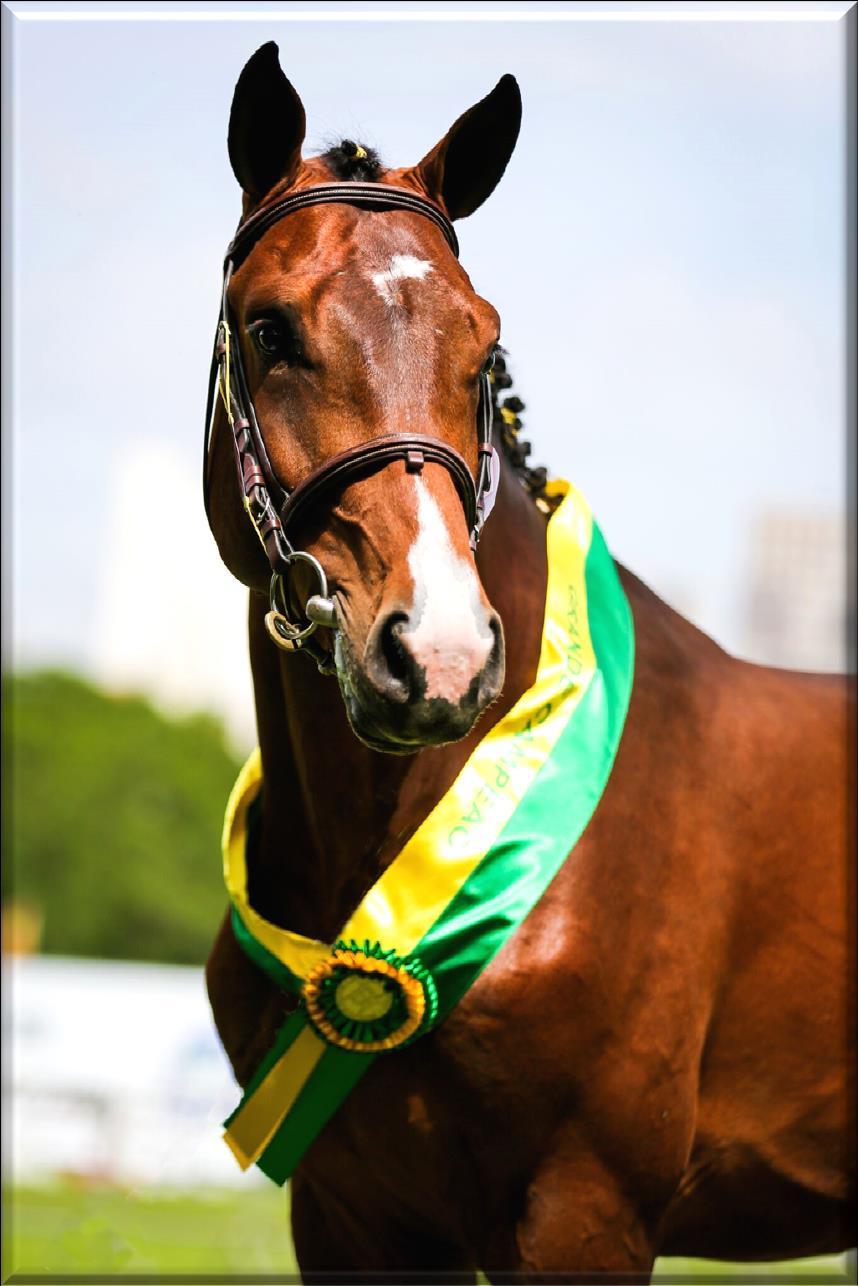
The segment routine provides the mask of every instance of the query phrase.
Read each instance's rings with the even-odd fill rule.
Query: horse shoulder
[[[590,1146],[602,1157],[616,1157],[623,1184],[655,1208],[668,1199],[683,1170],[693,1137],[698,1065],[724,928],[716,916],[702,934],[694,932],[691,914],[701,885],[695,867],[706,819],[694,800],[697,770],[690,761],[700,674],[718,649],[701,635],[697,651],[687,623],[661,616],[662,605],[628,583],[637,632],[637,675],[626,726],[611,777],[589,825],[546,892],[459,1005],[437,1038],[455,1068],[455,1080],[496,1124],[479,1135],[486,1177],[511,1166],[519,1173],[551,1172],[573,1137],[578,1157]],[[509,1140],[503,1122],[515,1120],[515,1146],[500,1156],[500,1142]]]
[[[802,1210],[816,1193],[839,1199],[849,1185],[843,1150],[846,1105],[845,1028],[845,763],[846,701],[844,681],[754,667],[732,657],[623,571],[636,625],[637,651],[635,688],[614,770],[590,824],[545,895],[458,1008],[440,1038],[482,1104],[494,1103],[499,1121],[516,1112],[519,1164],[551,1164],[552,1140],[571,1132],[590,1139],[601,1155],[622,1157],[623,1181],[654,1208],[704,1175],[707,1194],[753,1189],[767,1174],[770,1193],[785,1174],[802,1189]]]
[[[733,659],[629,577],[638,638],[638,670],[626,741],[627,772],[618,756],[613,812],[627,820],[629,791],[641,830],[655,830],[664,861],[651,852],[654,900],[669,910],[670,940],[663,969],[684,950],[687,977],[698,976],[698,1086],[693,1145],[666,1227],[673,1253],[708,1253],[700,1226],[714,1227],[713,1210],[741,1212],[748,1241],[735,1243],[735,1255],[750,1258],[778,1243],[783,1256],[837,1248],[840,1213],[854,1186],[854,1159],[847,1145],[852,1079],[848,1016],[848,731],[851,682],[843,676],[802,674]],[[654,792],[655,810],[647,807],[646,779]],[[791,1212],[773,1222],[771,1211]]]

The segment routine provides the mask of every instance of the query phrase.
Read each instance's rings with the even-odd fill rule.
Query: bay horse
[[[294,1243],[303,1275],[312,1279],[374,1275],[538,1280],[627,1273],[647,1281],[657,1255],[766,1260],[838,1252],[852,1244],[853,1176],[848,972],[849,698],[845,678],[763,668],[733,658],[620,567],[636,630],[635,686],[614,771],[591,822],[546,893],[441,1027],[414,1044],[376,1061],[308,1151],[291,1182]],[[214,411],[208,480],[210,522],[224,564],[249,590],[249,639],[264,787],[258,842],[249,876],[253,904],[273,923],[328,941],[456,776],[477,742],[534,681],[547,577],[543,478],[507,429],[516,403],[494,425],[503,460],[498,498],[475,556],[450,468],[433,462],[415,476],[401,459],[365,470],[302,511],[301,543],[327,572],[337,628],[319,628],[321,669],[274,646],[266,628],[270,567],[241,504],[229,429],[221,408]],[[291,485],[354,445],[417,429],[457,451],[476,474],[478,380],[500,339],[497,312],[477,294],[437,227],[421,213],[368,208],[344,199],[295,211],[261,236],[227,286],[242,360],[273,473]],[[380,183],[415,192],[454,220],[472,214],[498,184],[517,139],[521,107],[516,81],[507,75],[413,168],[385,169],[372,149],[350,142],[304,159],[305,112],[270,43],[251,57],[234,90],[228,154],[242,191],[244,219],[318,183]],[[238,947],[227,915],[207,961],[207,985],[217,1028],[238,1080],[244,1086],[294,1003]]]

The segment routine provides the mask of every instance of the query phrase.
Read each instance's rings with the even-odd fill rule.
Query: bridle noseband
[[[318,626],[336,627],[336,606],[329,596],[325,571],[314,556],[291,546],[286,529],[319,498],[402,458],[409,472],[419,473],[427,461],[443,465],[449,472],[462,501],[470,533],[471,548],[475,549],[485,522],[493,506],[499,479],[499,460],[491,442],[492,402],[488,372],[481,374],[477,422],[479,460],[476,482],[463,456],[440,439],[415,433],[384,435],[359,444],[330,458],[289,490],[276,478],[263,439],[249,392],[228,300],[230,278],[265,232],[290,213],[311,206],[337,202],[417,213],[429,219],[441,230],[454,254],[458,257],[458,241],[451,222],[439,208],[415,192],[378,183],[347,182],[314,185],[287,196],[251,216],[240,225],[225,255],[221,308],[210,377],[204,441],[204,500],[209,523],[209,463],[215,397],[219,391],[231,430],[243,503],[271,565],[270,608],[265,620],[270,636],[283,651],[307,651],[325,673],[333,669],[330,656],[311,638]],[[298,625],[289,617],[288,573],[300,562],[309,566],[318,580],[318,590],[305,604],[306,620]]]

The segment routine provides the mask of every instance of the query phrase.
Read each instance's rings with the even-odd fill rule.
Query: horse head
[[[227,280],[228,305],[243,371],[270,470],[287,492],[342,453],[394,435],[425,435],[450,449],[444,459],[392,460],[351,475],[304,506],[289,535],[324,568],[335,608],[336,630],[322,632],[354,732],[374,749],[403,753],[459,739],[500,692],[504,677],[504,632],[480,581],[461,492],[448,459],[461,456],[473,478],[479,477],[477,422],[481,380],[499,340],[499,315],[473,288],[440,225],[408,208],[380,209],[346,201],[302,207],[268,226]],[[279,64],[276,44],[266,44],[249,60],[236,85],[229,126],[229,156],[243,195],[243,220],[252,219],[288,196],[320,184],[368,182],[415,193],[452,221],[469,215],[491,194],[506,166],[518,135],[521,107],[517,84],[509,75],[461,118],[415,167],[384,169],[372,149],[346,141],[319,157],[302,157],[306,112]],[[226,418],[221,407],[215,415],[208,475],[210,522],[223,562],[251,590],[267,593],[271,571],[242,505]],[[312,574],[297,566],[289,588],[303,605],[313,588]]]

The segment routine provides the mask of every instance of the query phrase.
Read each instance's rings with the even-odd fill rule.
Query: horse
[[[854,1174],[848,954],[849,691],[845,677],[787,672],[734,659],[619,565],[635,628],[635,684],[613,772],[589,825],[541,899],[444,1022],[420,1041],[377,1059],[304,1156],[291,1183],[292,1236],[303,1276],[315,1280],[377,1274],[458,1280],[590,1280],[595,1272],[648,1279],[657,1255],[760,1261],[839,1252],[851,1244]],[[475,553],[450,459],[381,458],[309,497],[297,525],[310,560],[285,597],[302,605],[317,591],[316,665],[271,643],[270,566],[242,503],[228,423],[220,404],[213,410],[207,480],[210,522],[223,563],[249,590],[249,645],[265,791],[250,877],[251,901],[271,922],[328,942],[452,782],[478,742],[534,681],[547,579],[545,473],[530,467],[511,400],[492,420],[502,468],[496,503]],[[237,344],[273,476],[291,488],[349,450],[418,430],[460,456],[477,477],[479,385],[499,341],[499,322],[424,209],[377,209],[342,192],[331,204],[309,204],[270,224],[226,285]],[[321,155],[304,157],[305,111],[270,42],[253,54],[236,83],[227,142],[247,221],[320,184],[379,184],[414,194],[453,221],[475,212],[500,181],[518,136],[522,100],[511,75],[460,117],[417,166],[389,170],[369,147],[347,140]],[[238,1082],[244,1087],[295,1002],[241,951],[227,915],[205,966],[213,1018]]]

